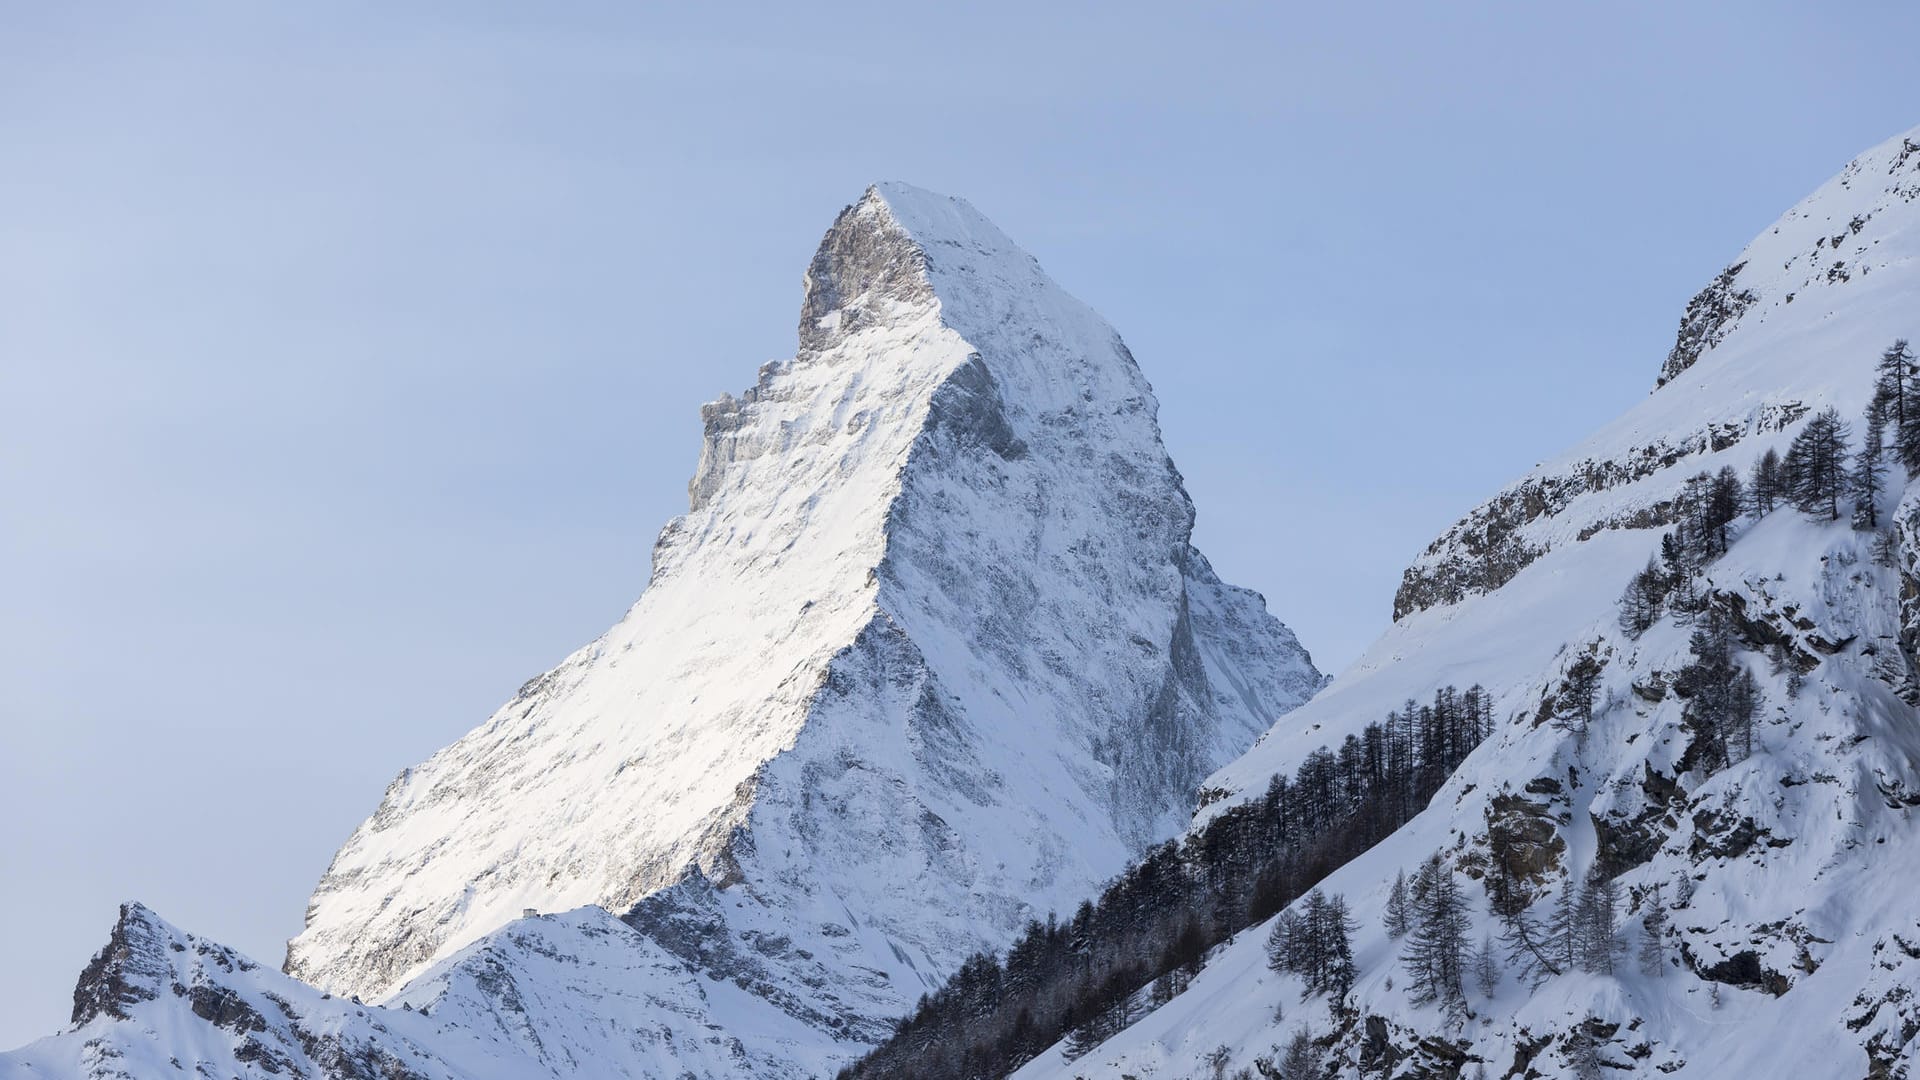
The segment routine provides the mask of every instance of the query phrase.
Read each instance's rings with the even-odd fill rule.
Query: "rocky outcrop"
[[[1746,263],[1740,262],[1726,268],[1704,289],[1689,301],[1681,320],[1675,343],[1662,368],[1656,387],[1665,385],[1694,364],[1703,353],[1721,343],[1743,315],[1759,299],[1752,290],[1739,287],[1738,278]]]
[[[1556,545],[1584,541],[1608,530],[1654,530],[1673,525],[1673,498],[1688,462],[1727,450],[1748,437],[1782,432],[1804,416],[1808,408],[1798,400],[1762,405],[1738,421],[1722,421],[1677,438],[1635,445],[1609,457],[1590,457],[1524,479],[1477,508],[1435,540],[1404,573],[1392,607],[1395,620],[1433,607],[1447,605],[1497,590]],[[1556,521],[1582,498],[1658,477],[1673,481],[1673,486],[1650,498],[1635,499],[1630,509],[1590,517],[1572,524]]]

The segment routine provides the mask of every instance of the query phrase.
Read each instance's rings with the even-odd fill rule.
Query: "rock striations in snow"
[[[1497,727],[1415,821],[1323,882],[1353,906],[1358,980],[1345,1002],[1303,997],[1299,978],[1268,969],[1263,924],[1223,945],[1184,993],[1075,1061],[1057,1047],[1025,1067],[1022,1078],[1282,1075],[1286,1047],[1305,1031],[1309,1058],[1333,1077],[1906,1077],[1915,1071],[1920,1029],[1920,718],[1915,676],[1920,623],[1920,488],[1894,462],[1875,529],[1813,518],[1786,507],[1735,522],[1728,552],[1708,561],[1693,587],[1732,627],[1736,663],[1752,672],[1762,697],[1750,755],[1738,746],[1725,767],[1710,767],[1677,675],[1692,659],[1690,635],[1713,616],[1670,609],[1639,635],[1623,630],[1617,600],[1671,531],[1685,480],[1730,466],[1744,477],[1768,449],[1783,451],[1815,412],[1833,406],[1861,438],[1879,356],[1898,338],[1920,339],[1920,128],[1868,151],[1766,230],[1688,306],[1654,392],[1611,424],[1515,483],[1446,532],[1406,573],[1390,630],[1323,693],[1207,784],[1222,797],[1202,810],[1196,828],[1304,758],[1442,686],[1482,684],[1497,698]],[[1390,883],[1437,852],[1472,900],[1469,943],[1504,929],[1488,911],[1487,881],[1505,864],[1546,925],[1559,897],[1596,868],[1619,885],[1616,946],[1637,948],[1657,891],[1672,915],[1648,973],[1628,950],[1607,973],[1570,970],[1532,987],[1504,957],[1490,994],[1469,980],[1459,1004],[1411,1005],[1405,943],[1381,929]],[[1583,734],[1550,723],[1573,663],[1585,655],[1603,664],[1592,722]]]
[[[125,1010],[89,1009],[75,1032],[0,1059],[0,1076],[73,1075],[44,1063],[148,1052],[127,1026],[143,1021],[168,1054],[215,1063],[220,1074],[263,1075],[275,1054],[332,1077],[303,1030],[404,1060],[391,1076],[585,1075],[681,1076],[816,1075],[855,1055],[974,950],[1006,942],[1029,919],[1072,907],[1147,845],[1180,830],[1201,782],[1323,685],[1307,654],[1254,593],[1223,584],[1189,540],[1195,513],[1160,439],[1152,390],[1116,333],[964,201],[885,183],[840,214],[807,271],[797,356],[764,366],[754,387],[704,407],[705,440],[685,513],[660,533],[646,591],[615,628],[524,688],[483,726],[398,778],[325,872],[280,974],[254,969],[131,908],[118,933],[145,988]],[[263,1019],[207,1018],[198,1001],[231,990]]]

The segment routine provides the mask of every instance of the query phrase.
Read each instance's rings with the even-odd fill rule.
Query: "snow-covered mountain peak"
[[[796,355],[764,366],[752,388],[703,407],[704,442],[686,513],[662,529],[645,592],[615,628],[524,688],[486,724],[395,781],[376,813],[348,840],[317,889],[287,970],[333,991],[382,999],[523,915],[596,905],[627,917],[690,967],[754,986],[767,1016],[727,1021],[746,1040],[777,1037],[794,1060],[825,1060],[793,1047],[795,1024],[849,1054],[978,947],[1003,943],[1029,918],[1072,905],[1147,844],[1178,830],[1200,780],[1321,685],[1304,651],[1255,594],[1222,584],[1189,541],[1194,511],[1160,439],[1152,390],[1115,331],[965,202],[898,184],[878,184],[840,214],[809,265]]]

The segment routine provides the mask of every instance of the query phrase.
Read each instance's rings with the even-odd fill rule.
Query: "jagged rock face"
[[[1299,980],[1267,969],[1262,926],[1222,948],[1184,994],[1072,1063],[1056,1047],[1020,1076],[1204,1075],[1211,1061],[1252,1069],[1303,1025],[1334,1075],[1502,1075],[1855,1076],[1905,1076],[1920,1062],[1920,915],[1910,884],[1920,869],[1920,712],[1916,712],[1915,646],[1920,630],[1920,486],[1893,466],[1877,532],[1805,517],[1789,507],[1737,523],[1731,545],[1696,580],[1705,605],[1725,617],[1762,700],[1750,755],[1712,767],[1680,690],[1695,623],[1671,612],[1637,637],[1621,629],[1616,601],[1673,521],[1675,497],[1689,476],[1730,466],[1744,476],[1767,449],[1783,451],[1809,414],[1831,405],[1860,432],[1879,354],[1896,338],[1920,339],[1920,130],[1868,151],[1766,231],[1690,304],[1656,392],[1587,440],[1536,469],[1449,530],[1407,572],[1392,626],[1353,668],[1205,785],[1211,796],[1195,827],[1323,747],[1444,685],[1483,684],[1503,721],[1415,821],[1322,883],[1352,903],[1359,979],[1342,1008],[1302,997]],[[1517,881],[1542,919],[1567,886],[1596,866],[1620,885],[1619,958],[1612,973],[1569,972],[1532,989],[1509,967],[1489,996],[1469,986],[1462,1012],[1409,1002],[1403,945],[1381,930],[1382,902],[1394,876],[1438,852],[1476,903],[1470,941],[1502,931],[1484,907],[1495,872]],[[1579,734],[1549,722],[1578,655],[1603,663],[1592,724]],[[1632,954],[1656,887],[1672,911],[1659,976],[1642,974]]]
[[[1656,387],[1663,386],[1691,366],[1706,351],[1718,345],[1758,297],[1750,290],[1738,285],[1739,276],[1747,264],[1743,262],[1728,267],[1690,301],[1682,317],[1675,344],[1662,368]]]
[[[975,949],[1007,940],[1026,919],[1075,904],[1142,847],[1179,829],[1200,781],[1322,684],[1305,653],[1257,595],[1222,584],[1189,541],[1194,512],[1159,438],[1151,389],[1116,334],[963,201],[884,184],[840,215],[809,268],[797,356],[765,367],[752,389],[704,408],[706,438],[686,513],[662,530],[647,590],[616,628],[537,679],[482,727],[397,779],[321,880],[286,970],[325,989],[380,1000],[533,907],[547,912],[594,904],[623,915],[686,966],[752,989],[766,1045],[792,1048],[812,1037],[855,1051]]]

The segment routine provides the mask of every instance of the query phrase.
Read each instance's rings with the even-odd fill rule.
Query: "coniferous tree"
[[[1554,721],[1557,727],[1578,734],[1585,734],[1593,718],[1593,707],[1603,666],[1591,652],[1585,652],[1571,664],[1556,696]]]
[[[1084,1023],[1073,1029],[1062,1048],[1064,1056],[1071,1061],[1083,1056],[1127,1028],[1138,1019],[1138,1011],[1133,1007],[1131,995],[1123,993],[1111,1004],[1099,1010]]]
[[[1548,931],[1524,909],[1502,916],[1502,943],[1506,946],[1508,959],[1518,965],[1520,978],[1536,987],[1550,977],[1561,974],[1563,969],[1554,962]]]
[[[1545,952],[1550,967],[1554,974],[1573,970],[1580,960],[1580,942],[1581,924],[1578,917],[1578,890],[1564,869],[1560,876],[1560,884],[1543,931]]]
[[[1320,1080],[1322,1068],[1318,1053],[1315,1049],[1310,1031],[1303,1027],[1296,1030],[1276,1067],[1278,1080]]]
[[[1390,938],[1397,939],[1403,937],[1410,929],[1410,909],[1407,880],[1404,871],[1399,871],[1388,895],[1383,915],[1383,924]]]
[[[1889,404],[1877,398],[1868,408],[1866,431],[1862,445],[1854,457],[1848,480],[1848,494],[1854,501],[1853,525],[1856,529],[1870,530],[1878,527],[1878,503],[1883,490],[1886,469],[1884,457],[1886,423]]]
[[[1275,918],[1270,961],[1285,971],[1290,963],[1310,977],[1310,991],[1344,996],[1352,979],[1351,917],[1341,896],[1306,897],[1327,874],[1400,827],[1420,811],[1492,727],[1490,696],[1478,687],[1462,692],[1442,686],[1428,704],[1411,703],[1338,746],[1310,753],[1291,776],[1273,776],[1264,794],[1223,809],[1193,836],[1154,848],[1065,920],[1032,921],[1001,960],[986,952],[968,961],[947,984],[924,998],[887,1041],[841,1075],[848,1080],[961,1080],[1010,1074],[1049,1046],[1065,1041],[1072,1053],[1086,1052],[1125,1025],[1147,1001],[1164,1003],[1182,991],[1210,948],[1263,918]],[[1419,906],[1409,893],[1433,894],[1402,884],[1409,911]]]
[[[1734,684],[1737,673],[1732,654],[1731,629],[1725,617],[1717,608],[1709,610],[1690,638],[1691,660],[1676,673],[1674,688],[1685,700],[1683,719],[1695,738],[1687,757],[1710,773],[1728,764],[1726,737]]]
[[[1492,936],[1484,935],[1473,958],[1473,972],[1478,989],[1483,997],[1491,998],[1499,987],[1500,965]]]
[[[1676,529],[1662,535],[1660,549],[1660,560],[1663,568],[1672,584],[1677,585],[1681,579],[1689,577],[1694,573],[1696,567]]]
[[[1683,551],[1689,568],[1700,568],[1719,554],[1708,516],[1708,508],[1713,478],[1704,471],[1686,479],[1672,501],[1673,535]]]
[[[1891,445],[1910,475],[1920,474],[1920,395],[1920,373],[1915,372],[1914,357],[1905,339],[1898,339],[1884,351],[1877,366],[1874,401],[1887,412],[1886,422],[1891,425]]]
[[[1687,570],[1697,569],[1725,553],[1730,543],[1730,528],[1743,511],[1747,499],[1745,487],[1732,467],[1725,467],[1716,474],[1701,472],[1687,479],[1674,497],[1671,507],[1674,528],[1671,534],[1684,555]]]
[[[1180,971],[1176,969],[1163,972],[1153,981],[1149,988],[1150,1002],[1153,1008],[1158,1008],[1168,1003],[1185,991],[1188,982]]]
[[[1665,937],[1668,915],[1661,893],[1661,885],[1654,883],[1642,920],[1641,940],[1638,951],[1638,962],[1642,974],[1652,977],[1660,977],[1664,975],[1666,964]]]
[[[1303,920],[1291,908],[1280,913],[1275,919],[1267,939],[1266,948],[1270,968],[1277,973],[1293,973],[1299,966],[1299,958],[1303,950]]]
[[[1413,884],[1414,908],[1411,927],[1402,959],[1410,975],[1411,1000],[1418,1005],[1441,1001],[1454,1005],[1463,997],[1462,977],[1465,969],[1466,935],[1469,925],[1465,899],[1451,871],[1437,853],[1424,863]]]
[[[1488,813],[1487,842],[1491,865],[1485,882],[1491,913],[1504,920],[1524,914],[1531,900],[1527,885],[1514,868],[1525,856],[1522,852],[1523,838],[1519,831],[1500,818]]]
[[[1589,870],[1582,884],[1576,910],[1578,926],[1577,937],[1580,965],[1583,970],[1596,974],[1612,974],[1618,949],[1615,934],[1615,923],[1619,900],[1618,884],[1614,879],[1604,874],[1597,864]]]
[[[1730,527],[1740,518],[1746,499],[1745,488],[1736,471],[1730,466],[1725,466],[1711,478],[1707,491],[1703,525],[1707,530],[1716,553],[1724,556],[1730,545]]]
[[[1722,737],[1729,763],[1733,762],[1736,751],[1740,761],[1752,754],[1752,736],[1761,702],[1761,695],[1750,669],[1741,663],[1728,691]]]
[[[1756,517],[1762,517],[1773,511],[1777,503],[1785,494],[1784,468],[1779,453],[1770,447],[1756,463],[1747,486],[1749,508]]]
[[[1839,499],[1847,489],[1847,448],[1852,430],[1831,406],[1811,417],[1791,443],[1782,465],[1789,497],[1797,509],[1810,517],[1839,520]]]
[[[1905,339],[1898,339],[1884,351],[1876,367],[1873,403],[1884,408],[1888,418],[1897,433],[1905,430],[1909,422],[1908,382],[1913,375],[1912,362],[1914,358]]]
[[[1680,539],[1681,528],[1677,527],[1662,535],[1660,547],[1660,563],[1667,576],[1666,607],[1683,626],[1701,609],[1702,597],[1694,579],[1699,567],[1687,545]]]
[[[1323,931],[1326,941],[1318,987],[1336,1002],[1344,998],[1353,986],[1357,973],[1352,946],[1352,935],[1358,929],[1344,896],[1335,893],[1328,900],[1323,913]]]
[[[1651,555],[1646,568],[1634,575],[1619,600],[1620,612],[1619,620],[1622,630],[1631,637],[1637,637],[1658,622],[1662,603],[1667,595],[1669,578]]]

